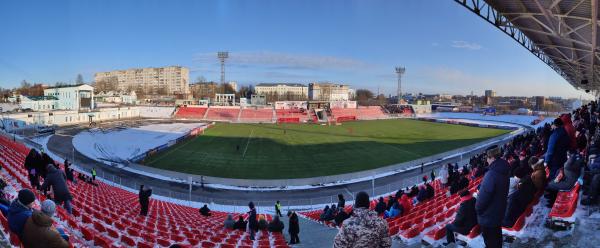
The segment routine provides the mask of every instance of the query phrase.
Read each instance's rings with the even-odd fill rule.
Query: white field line
[[[253,134],[254,129],[253,128],[248,138],[248,140],[242,157],[245,158],[245,155],[251,139]]]

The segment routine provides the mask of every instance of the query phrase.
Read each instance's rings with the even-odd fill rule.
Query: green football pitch
[[[218,123],[203,134],[180,143],[162,152],[152,155],[145,160],[145,164],[152,167],[200,175],[231,178],[260,179],[302,178],[331,175],[367,170],[412,160],[476,143],[506,133],[506,130],[472,127],[404,119],[346,122],[341,125],[289,124],[234,124]]]

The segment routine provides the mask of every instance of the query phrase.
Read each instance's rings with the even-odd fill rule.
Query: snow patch
[[[75,149],[86,156],[95,160],[102,161],[127,161],[146,152],[159,146],[167,144],[172,141],[185,135],[193,129],[207,125],[206,123],[174,123],[170,124],[157,124],[149,125],[133,128],[104,130],[98,129],[91,129],[75,135],[72,142]]]

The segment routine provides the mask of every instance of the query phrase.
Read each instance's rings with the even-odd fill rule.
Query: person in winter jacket
[[[563,166],[567,159],[567,150],[569,149],[570,143],[569,138],[563,126],[563,121],[559,118],[554,120],[552,127],[552,132],[549,139],[544,161],[545,160],[546,165],[550,168],[549,181],[554,180],[557,174],[559,169]]]
[[[432,184],[426,183],[425,184],[427,195],[427,199],[431,199],[434,198],[435,194],[435,190],[434,189],[431,185]]]
[[[515,173],[514,179],[515,177],[519,180],[514,193],[513,194],[509,194],[508,199],[507,208],[502,224],[503,227],[512,227],[521,214],[525,211],[529,203],[532,201],[535,194],[535,187],[529,175],[524,167],[519,167]]]
[[[573,150],[577,148],[576,135],[576,131],[572,123],[571,116],[570,114],[564,114],[560,116],[560,118],[563,122],[563,126],[569,139],[569,148]]]
[[[248,231],[250,234],[250,240],[254,240],[255,236],[255,232],[256,232],[258,228],[257,213],[255,206],[253,202],[249,202],[248,206],[249,208],[248,215]]]
[[[276,214],[277,216],[282,217],[281,208],[281,204],[279,200],[277,201],[276,202],[275,206]]]
[[[206,217],[211,216],[211,214],[210,210],[207,206],[207,204],[204,204],[202,208],[199,209],[199,212],[201,215]]]
[[[39,179],[39,170],[40,172],[39,164],[43,162],[41,160],[41,156],[35,149],[31,149],[25,159],[25,161],[24,165],[28,172],[28,178],[32,187],[38,189],[40,188]]]
[[[258,225],[258,230],[265,231],[263,230],[267,230],[268,222],[266,220],[265,216],[261,214],[260,216],[259,214]]]
[[[383,215],[386,210],[386,204],[383,197],[380,197],[378,203],[376,205],[374,210],[379,214],[377,215]]]
[[[236,230],[246,230],[247,222],[245,221],[244,220],[242,216],[240,215],[237,222],[234,223],[233,229]]]
[[[299,221],[298,217],[296,213],[292,211],[288,211],[287,215],[289,219],[289,225],[288,232],[290,235],[290,244],[295,244],[300,243],[299,236],[300,229],[299,225]]]
[[[319,221],[325,221],[327,216],[329,213],[329,207],[330,209],[329,205],[326,205],[323,210],[320,216]]]
[[[508,162],[500,158],[501,153],[499,146],[495,145],[486,149],[487,160],[489,167],[481,183],[477,197],[476,204],[477,219],[480,226],[486,247],[493,248],[497,248],[502,247],[502,236],[501,223],[506,211],[510,169]]]
[[[416,198],[419,203],[423,202],[428,199],[429,195],[429,194],[425,185],[420,185],[419,188],[419,192]]]
[[[548,204],[550,207],[556,198],[558,191],[565,190],[570,190],[574,185],[577,181],[581,174],[581,170],[583,161],[578,155],[573,153],[569,153],[567,162],[565,163],[564,168],[560,171],[563,176],[561,178],[557,177],[551,182],[549,182],[546,188],[547,193],[545,197],[549,199]]]
[[[351,217],[345,221],[343,226],[335,237],[333,247],[335,248],[358,247],[363,247],[384,248],[391,247],[391,241],[389,234],[387,222],[377,216],[376,212],[369,210],[370,203],[368,194],[365,192],[359,192],[355,198],[354,211],[352,217]]]
[[[456,179],[455,179],[450,187],[450,194],[454,194],[459,192],[467,188],[469,184],[469,181],[464,173],[456,173]]]
[[[65,159],[64,164],[63,162],[64,168],[64,172],[68,181],[75,182],[72,168],[71,167],[70,168],[71,164],[68,159]]]
[[[343,195],[342,194],[338,194],[338,202],[337,207],[340,208],[344,208],[345,206],[345,200]]]
[[[58,206],[59,205],[63,204],[64,209],[70,214],[72,213],[71,203],[72,196],[67,185],[66,180],[66,176],[63,171],[59,170],[53,164],[48,164],[46,168],[47,172],[47,175],[41,187],[45,193],[48,187],[52,187],[53,191],[54,200]]]
[[[393,205],[393,203],[397,201],[397,198],[393,197],[395,196],[390,195],[388,199],[387,205],[386,206],[386,210],[390,210]]]
[[[234,229],[234,227],[235,221],[233,219],[231,214],[228,214],[226,220],[224,222],[224,228],[229,229]]]
[[[140,188],[138,196],[139,197],[140,209],[140,215],[146,216],[148,212],[149,204],[149,198],[150,198],[152,194],[152,190],[149,188],[143,185],[140,185]]]
[[[10,231],[14,233],[21,239],[23,239],[23,231],[25,224],[28,219],[32,214],[32,206],[35,200],[35,196],[33,192],[27,189],[23,189],[18,192],[18,197],[11,204],[8,210],[8,214],[7,218]]]
[[[398,204],[398,202],[395,202],[391,209],[389,211],[385,211],[384,215],[384,219],[390,218],[394,218],[398,216],[402,215],[401,205]]]
[[[342,226],[342,224],[345,220],[349,218],[351,216],[347,213],[346,213],[344,209],[340,208],[337,214],[334,219],[335,224],[338,226]]]
[[[455,242],[455,238],[454,233],[459,233],[465,235],[467,235],[474,226],[477,225],[477,214],[475,208],[476,203],[476,199],[472,197],[468,190],[464,190],[460,192],[460,205],[455,217],[454,221],[450,224],[446,225],[446,232],[447,242],[443,244],[446,246],[450,244]]]
[[[534,184],[537,191],[542,190],[546,187],[546,173],[545,168],[543,164],[543,159],[538,159],[538,158],[534,156],[529,159],[529,164],[533,169],[533,174],[532,172],[531,177],[533,184]]]
[[[440,181],[443,187],[449,186],[448,185],[448,166],[445,164],[443,164],[440,169],[438,175],[440,177]]]
[[[407,215],[411,211],[413,206],[412,201],[406,194],[403,194],[401,197],[399,202],[402,207],[402,215]]]
[[[268,231],[271,232],[275,232],[282,233],[282,232],[284,228],[284,223],[280,220],[278,215],[275,215],[271,222],[268,225]]]
[[[22,243],[25,248],[68,248],[69,244],[61,235],[57,229],[53,227],[53,222],[52,216],[54,215],[56,206],[54,202],[50,200],[45,200],[41,205],[42,209],[39,211],[35,210],[27,221],[24,227]]]

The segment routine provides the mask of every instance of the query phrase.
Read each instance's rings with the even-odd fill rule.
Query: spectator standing
[[[255,234],[258,228],[257,213],[255,206],[253,202],[249,202],[248,206],[249,208],[248,215],[248,231],[250,234],[250,239],[253,240],[255,239]]]
[[[358,247],[371,247],[384,248],[391,247],[391,241],[389,234],[387,222],[377,216],[376,212],[369,210],[370,202],[368,194],[365,192],[360,192],[356,195],[353,215],[348,219],[335,237],[333,247],[335,248]]]
[[[548,178],[551,182],[555,178],[559,169],[563,166],[567,159],[567,151],[569,147],[570,143],[569,138],[563,126],[563,122],[560,118],[556,118],[553,122],[551,128],[552,132],[549,138],[547,149],[545,156],[545,164],[549,167],[550,173]]]
[[[279,200],[278,200],[275,205],[276,215],[280,217],[282,217],[281,209],[281,205]]]
[[[296,213],[292,211],[288,211],[287,215],[289,219],[289,226],[288,231],[290,235],[290,244],[295,244],[300,243],[299,236],[300,229],[299,225],[299,221],[298,217]]]
[[[91,173],[92,177],[92,181],[95,181],[96,173],[96,172],[95,168],[92,168]]]
[[[229,229],[234,229],[235,221],[233,219],[231,214],[228,214],[226,220],[224,222],[224,228]]]
[[[448,186],[448,166],[445,164],[443,164],[440,169],[438,174],[439,174],[441,185],[444,187]]]
[[[152,193],[152,189],[149,188],[144,185],[140,185],[139,195],[140,211],[140,215],[147,216],[149,205],[149,198],[151,197]]]
[[[338,202],[337,207],[340,208],[344,208],[345,206],[345,200],[343,195],[342,194],[338,194]]]
[[[46,169],[47,171],[47,175],[41,187],[45,194],[47,188],[51,186],[53,190],[54,200],[57,205],[63,205],[64,209],[70,214],[72,213],[72,209],[71,204],[72,196],[67,185],[66,180],[66,176],[64,172],[57,169],[53,164],[48,164]]]
[[[61,235],[60,231],[52,226],[54,222],[52,218],[56,210],[56,206],[54,202],[50,200],[45,200],[41,205],[41,211],[34,211],[31,216],[27,221],[24,227],[22,243],[25,248],[43,248],[47,247],[58,248],[69,248],[69,243]]]
[[[25,224],[28,219],[32,214],[32,206],[35,200],[35,196],[33,192],[27,189],[23,189],[18,192],[18,197],[11,204],[8,210],[8,214],[7,218],[10,231],[14,233],[22,240],[23,238],[23,231]]]
[[[481,228],[486,247],[491,248],[498,248],[502,247],[502,236],[501,223],[506,211],[510,169],[508,162],[500,158],[501,153],[499,146],[495,145],[486,149],[487,160],[489,167],[481,183],[476,202],[476,209],[478,222]]]
[[[460,192],[460,206],[457,212],[456,216],[454,220],[451,224],[446,225],[446,230],[447,242],[443,244],[446,246],[452,243],[455,243],[455,238],[454,233],[456,232],[465,235],[467,235],[470,231],[477,223],[477,214],[475,208],[476,200],[473,198],[468,190],[464,190]]]

